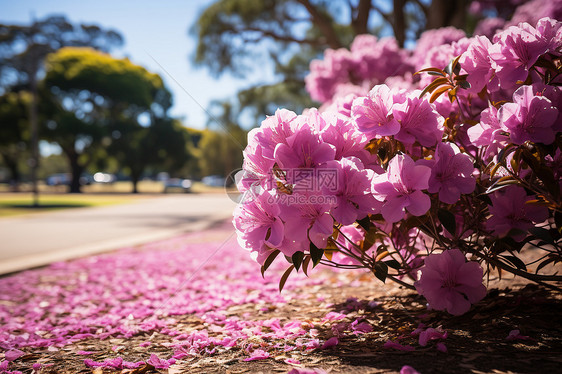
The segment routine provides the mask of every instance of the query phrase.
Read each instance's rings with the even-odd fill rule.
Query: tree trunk
[[[453,26],[460,29],[463,29],[465,25],[468,0],[433,0],[430,5],[427,18],[426,29],[430,29],[439,28],[447,26]]]
[[[393,11],[393,29],[395,37],[399,46],[403,49],[406,37],[405,30],[406,32],[406,25],[404,11],[405,4],[406,0],[394,0]]]
[[[68,158],[69,156],[69,161],[71,169],[71,177],[70,188],[69,193],[81,193],[81,186],[80,181],[81,175],[84,170],[84,166],[79,164],[78,159],[79,155],[75,152],[70,152],[72,153],[67,153]]]
[[[38,133],[38,103],[37,80],[36,76],[38,69],[33,69],[30,75],[31,94],[30,113],[29,111],[30,117],[31,147],[31,158],[30,162],[31,170],[31,176],[33,196],[33,206],[38,208],[39,202],[39,195],[37,179],[37,173],[39,165]]]
[[[371,0],[360,0],[356,10],[356,14],[354,18],[351,23],[354,31],[355,35],[366,34],[368,33],[368,22],[370,14],[371,6]]]
[[[138,186],[139,176],[133,175],[131,175],[131,179],[133,186],[132,193],[134,194],[138,194]]]

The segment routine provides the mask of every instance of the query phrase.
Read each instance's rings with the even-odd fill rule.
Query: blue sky
[[[63,14],[73,23],[97,24],[102,27],[116,29],[124,36],[125,44],[122,49],[114,51],[114,55],[119,57],[127,56],[135,63],[161,75],[174,97],[174,104],[170,112],[172,116],[181,118],[185,126],[203,128],[208,117],[204,110],[213,99],[226,99],[233,96],[239,90],[261,81],[274,81],[269,69],[253,72],[251,79],[241,80],[224,74],[220,79],[214,79],[204,67],[195,68],[191,61],[196,45],[196,40],[188,32],[200,13],[213,0],[172,0],[160,1],[138,0],[59,0],[51,1],[29,0],[0,0],[0,23],[11,23],[28,24],[33,17],[39,19],[52,14]]]

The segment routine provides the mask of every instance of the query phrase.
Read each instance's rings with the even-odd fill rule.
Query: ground
[[[229,224],[208,231],[183,235],[177,238],[23,272],[0,279],[0,350],[12,358],[7,370],[31,373],[33,364],[42,364],[41,373],[161,372],[176,373],[284,373],[294,368],[317,368],[333,373],[397,373],[406,364],[423,373],[510,373],[557,372],[562,362],[562,296],[541,287],[519,281],[491,279],[487,297],[462,316],[455,317],[442,312],[428,311],[422,297],[391,282],[384,284],[368,273],[314,270],[308,278],[302,274],[290,277],[282,293],[277,291],[277,281],[285,266],[276,266],[262,281],[259,269],[237,245]],[[415,330],[438,329],[440,337],[421,347]],[[384,346],[389,340],[398,344],[409,352]]]

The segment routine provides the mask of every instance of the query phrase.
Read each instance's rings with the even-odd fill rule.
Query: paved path
[[[126,204],[102,207],[70,209],[62,211],[11,218],[0,219],[0,274],[3,274],[67,259],[162,239],[190,231],[205,229],[214,223],[231,217],[235,205],[226,194],[184,194],[142,199]]]

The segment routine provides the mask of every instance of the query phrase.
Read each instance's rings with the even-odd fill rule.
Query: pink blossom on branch
[[[475,190],[476,182],[472,175],[474,168],[472,161],[469,156],[456,150],[448,143],[439,143],[436,148],[434,159],[425,162],[424,164],[431,167],[431,174],[428,185],[428,193],[439,193],[439,200],[447,204],[455,204],[460,198],[461,194],[469,194]]]
[[[471,305],[481,300],[486,294],[486,289],[482,282],[483,274],[483,270],[477,262],[467,262],[463,253],[458,249],[451,249],[438,254],[432,254],[427,257],[423,266],[420,271],[420,278],[415,284],[416,290],[427,299],[429,308],[440,310],[447,310],[450,314],[457,315],[461,315],[465,313],[469,310]]]
[[[490,197],[492,204],[489,208],[491,216],[486,223],[486,228],[499,237],[504,237],[513,229],[521,231],[525,231],[533,227],[535,223],[540,223],[546,220],[549,216],[547,207],[528,204],[525,202],[535,199],[534,195],[528,196],[522,187],[514,186],[510,186],[495,192]],[[513,240],[522,241],[525,237],[525,233],[512,233]]]
[[[372,182],[372,188],[376,199],[382,202],[381,212],[385,220],[390,223],[396,222],[400,220],[404,217],[404,208],[413,215],[418,216],[424,215],[429,209],[431,204],[429,196],[421,192],[428,188],[428,183],[431,172],[430,168],[419,163],[415,163],[410,156],[402,154],[397,154],[390,162],[386,173],[375,176]]]
[[[513,95],[513,103],[506,103],[498,110],[498,117],[501,127],[510,133],[510,140],[514,143],[520,145],[527,141],[539,143],[550,144],[554,141],[556,132],[554,128],[556,119],[558,118],[558,109],[554,107],[549,99],[541,95],[534,94],[532,86],[521,86]]]
[[[344,225],[348,225],[365,216],[378,210],[380,204],[374,197],[371,191],[371,181],[375,175],[373,171],[369,169],[365,169],[360,160],[354,157],[347,157],[337,161],[328,162],[325,166],[326,170],[332,171],[337,179],[335,188],[331,190],[324,188],[324,194],[327,196],[334,196],[337,201],[331,212],[336,221]]]
[[[394,103],[404,101],[404,95],[392,90],[387,85],[377,85],[370,91],[368,96],[356,98],[353,102],[351,112],[354,123],[360,131],[366,135],[369,139],[384,136],[389,136],[397,134],[400,129],[400,124],[394,117],[392,110]]]
[[[444,118],[437,113],[434,106],[425,98],[419,98],[419,91],[414,91],[407,94],[403,103],[395,103],[392,111],[394,119],[398,121],[400,125],[399,131],[393,137],[407,145],[412,145],[415,141],[426,147],[430,147],[441,141],[443,134],[443,128]]]
[[[280,213],[280,209],[274,198],[274,194],[266,191],[256,197],[253,201],[243,204],[239,204],[235,209],[233,222],[241,242],[245,248],[253,252],[258,252],[258,259],[260,253],[265,251],[264,245],[275,247],[281,244],[284,236],[284,227],[283,223],[279,217]]]

